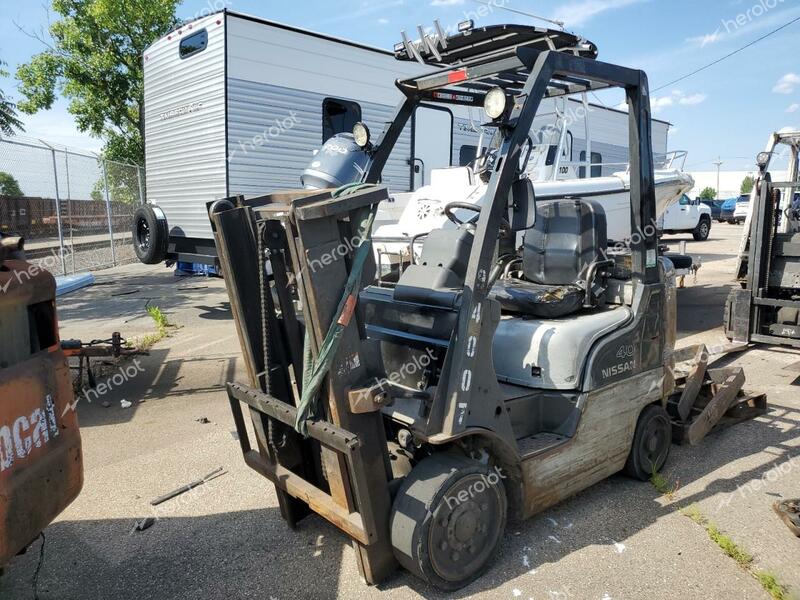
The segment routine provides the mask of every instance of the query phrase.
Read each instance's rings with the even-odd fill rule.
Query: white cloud
[[[565,22],[567,27],[575,27],[583,25],[595,17],[610,10],[615,10],[623,8],[633,4],[641,3],[646,0],[582,0],[565,6],[557,10],[551,18]]]
[[[385,18],[380,18],[376,21],[380,24],[385,25],[390,23],[389,19]]]
[[[704,35],[687,38],[687,42],[694,44],[698,44],[702,48],[708,45],[718,42],[722,37],[718,28],[718,30],[710,34],[706,34]]]
[[[666,108],[677,105],[686,106],[693,106],[703,103],[707,99],[707,95],[703,93],[699,93],[687,95],[680,90],[673,90],[669,95],[658,97],[651,97],[651,113],[656,114],[661,112]],[[627,111],[627,103],[622,103],[616,106],[617,109]]]
[[[701,104],[707,99],[707,95],[702,93],[698,93],[690,96],[684,96],[680,97],[678,101],[682,105],[688,105],[686,106]]]
[[[800,104],[796,103],[792,103],[786,110],[787,113],[794,113],[800,110]]]
[[[788,73],[782,77],[773,88],[773,93],[784,94],[790,94],[794,92],[796,86],[800,85],[800,76],[794,73]]]

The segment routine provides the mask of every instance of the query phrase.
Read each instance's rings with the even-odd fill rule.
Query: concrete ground
[[[158,305],[178,327],[135,366],[107,366],[102,380],[118,381],[103,397],[83,398],[78,407],[84,444],[85,484],[82,494],[46,531],[46,549],[38,586],[41,599],[316,598],[445,598],[402,571],[381,587],[366,587],[359,579],[352,548],[337,530],[318,517],[310,517],[293,533],[280,518],[273,486],[243,464],[223,386],[226,381],[244,378],[237,340],[222,280],[201,278],[179,279],[162,267],[131,265],[97,273],[97,285],[59,299],[62,338],[106,338],[115,329],[132,338],[154,330],[145,306]],[[769,393],[769,415],[707,437],[699,447],[674,447],[664,475],[678,488],[671,501],[648,484],[615,476],[505,533],[499,558],[483,578],[450,597],[594,599],[673,598],[769,598],[756,579],[720,550],[701,527],[680,512],[695,503],[701,512],[754,557],[754,568],[772,572],[800,599],[800,543],[770,510],[775,499],[800,496],[800,353],[760,347],[724,360],[745,367],[750,389]],[[680,342],[722,343],[722,309],[734,268],[741,227],[715,224],[709,241],[689,244],[689,251],[702,256],[705,264],[697,279],[679,293]],[[27,553],[11,562],[0,582],[0,598],[33,599],[32,581],[42,544],[38,540]],[[227,474],[155,510],[149,500],[222,466]],[[159,518],[149,530],[131,533],[134,522],[150,515]],[[125,410],[119,403],[123,399],[134,403]]]

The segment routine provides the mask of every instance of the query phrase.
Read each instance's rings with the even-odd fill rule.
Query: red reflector
[[[448,83],[457,83],[468,79],[466,68],[461,70],[455,71],[448,74]]]
[[[217,25],[221,25],[222,21],[221,20],[217,20],[216,23]]]
[[[170,34],[168,37],[168,40],[171,40],[172,38],[172,37]]]

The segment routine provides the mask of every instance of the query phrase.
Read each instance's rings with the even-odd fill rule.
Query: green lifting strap
[[[343,333],[350,321],[356,306],[357,296],[360,290],[361,277],[366,260],[372,251],[372,229],[377,209],[377,205],[362,208],[355,211],[354,218],[358,224],[355,239],[359,241],[354,254],[350,273],[332,323],[321,346],[316,362],[312,355],[309,329],[306,328],[304,343],[303,387],[300,401],[297,410],[295,428],[303,437],[308,437],[306,420],[311,419],[315,420],[320,417],[319,391],[332,364]],[[370,184],[355,183],[342,186],[331,195],[335,198],[355,193],[374,186]]]

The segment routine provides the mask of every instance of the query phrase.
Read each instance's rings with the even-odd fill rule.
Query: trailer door
[[[431,182],[430,174],[432,169],[450,167],[452,163],[452,149],[453,117],[451,112],[446,108],[425,106],[418,106],[415,112],[413,126],[412,185],[413,191]]]

